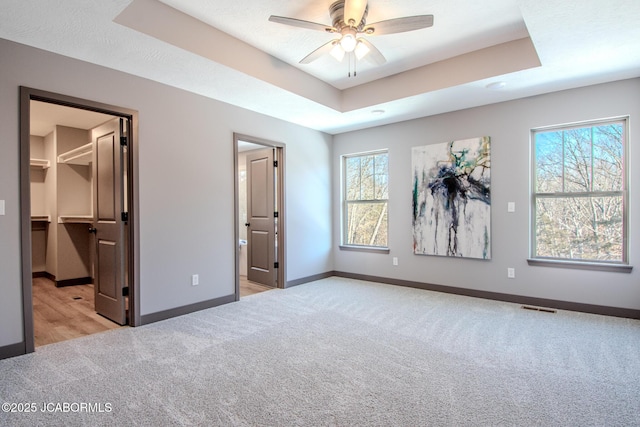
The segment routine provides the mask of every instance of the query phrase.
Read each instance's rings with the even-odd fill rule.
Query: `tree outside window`
[[[568,127],[559,127],[533,131],[533,151],[534,163],[532,216],[533,224],[532,254],[534,258],[590,262],[627,263],[625,210],[626,198],[625,154],[626,120],[615,120]]]
[[[377,247],[388,248],[388,221],[387,217],[388,203],[388,152],[379,152],[353,155],[343,157],[344,201],[343,224],[343,244],[355,246]]]

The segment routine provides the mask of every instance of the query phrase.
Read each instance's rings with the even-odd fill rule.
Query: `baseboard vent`
[[[556,313],[556,310],[548,308],[538,307],[526,305],[522,305],[521,308],[524,309],[528,310],[537,311],[548,313]]]

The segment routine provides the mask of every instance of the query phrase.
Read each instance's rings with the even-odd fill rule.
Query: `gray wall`
[[[638,146],[640,107],[640,79],[633,79],[460,111],[336,136],[334,140],[333,166],[336,171],[340,170],[340,155],[384,148],[389,148],[389,238],[390,254],[384,254],[344,251],[334,248],[334,267],[339,271],[463,288],[613,307],[640,309],[640,189],[637,184],[640,180],[640,150]],[[630,114],[629,166],[630,186],[629,226],[630,230],[630,263],[636,266],[631,274],[529,266],[526,260],[529,254],[530,128],[610,117]],[[412,250],[411,203],[411,147],[486,135],[491,136],[492,190],[492,259],[488,261],[415,255]],[[337,172],[333,177],[334,223],[334,241],[340,242],[340,180]],[[515,267],[516,279],[507,279],[507,267]],[[516,202],[516,212],[507,214],[508,201]],[[399,257],[399,266],[392,266],[392,257]]]
[[[6,215],[0,219],[0,347],[23,342],[20,267],[19,152],[19,89],[21,85],[132,109],[139,111],[139,221],[141,315],[148,314],[229,295],[234,292],[234,253],[237,243],[234,239],[233,132],[286,143],[287,241],[288,257],[286,266],[287,280],[294,280],[332,270],[331,136],[120,72],[6,41],[0,40],[0,200],[6,200]],[[200,285],[192,288],[189,277],[200,274]],[[217,84],[213,75],[210,84]]]

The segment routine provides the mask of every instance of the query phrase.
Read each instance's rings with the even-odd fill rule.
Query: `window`
[[[627,125],[626,119],[620,119],[566,126],[533,130],[533,141],[532,258],[540,259],[594,263],[627,263],[626,238],[626,183],[625,152]]]
[[[343,245],[382,248],[388,248],[388,221],[387,217],[388,201],[388,154],[386,150],[376,152],[345,156],[343,158],[343,177],[344,181],[343,194]]]

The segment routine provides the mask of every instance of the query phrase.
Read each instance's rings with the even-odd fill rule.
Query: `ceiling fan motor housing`
[[[333,27],[339,31],[336,32],[342,32],[342,29],[346,27],[352,27],[358,32],[362,32],[366,23],[366,19],[368,12],[368,5],[366,6],[362,17],[360,22],[352,26],[344,22],[344,0],[338,0],[331,5],[329,9],[330,15],[332,22]]]

